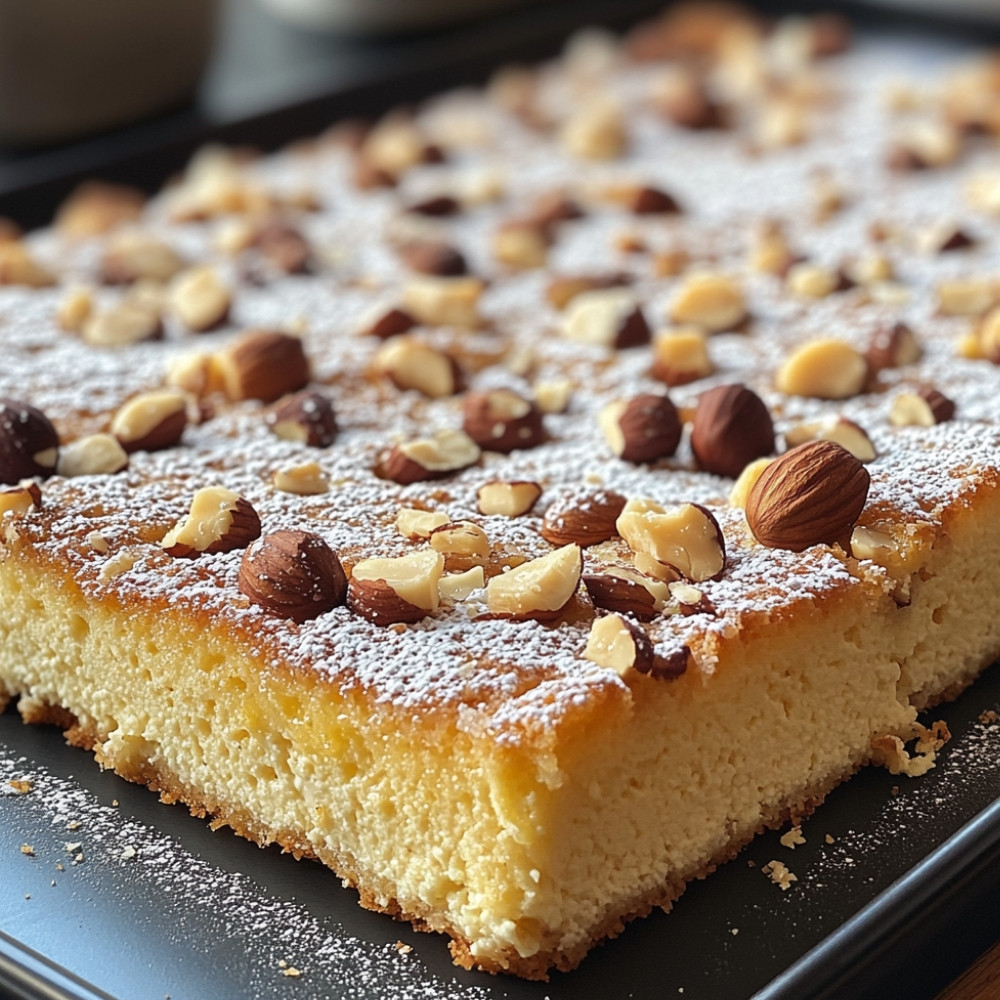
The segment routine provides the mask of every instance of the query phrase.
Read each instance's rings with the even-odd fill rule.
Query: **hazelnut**
[[[543,267],[546,263],[550,241],[546,230],[532,221],[514,220],[504,224],[493,234],[492,249],[494,258],[500,263],[512,268],[528,270]]]
[[[868,434],[855,422],[841,416],[833,416],[819,420],[803,423],[790,428],[785,434],[786,444],[791,448],[810,441],[817,440],[832,441],[842,446],[861,462],[873,461],[878,455]]]
[[[582,159],[595,160],[607,160],[619,158],[626,149],[628,138],[624,116],[620,107],[609,100],[603,99],[585,104],[575,110],[565,122],[561,130],[560,137],[564,147],[571,154]]]
[[[201,398],[217,387],[214,383],[215,376],[213,356],[207,352],[197,352],[173,358],[169,361],[166,379],[167,385],[181,390],[197,398]]]
[[[131,284],[141,279],[164,283],[169,281],[184,268],[185,263],[182,257],[168,244],[145,233],[137,232],[124,232],[112,238],[101,260],[100,273],[102,282],[109,285]]]
[[[314,461],[310,461],[280,468],[273,473],[271,479],[272,483],[277,490],[294,495],[307,496],[320,495],[328,492],[330,487],[329,480],[318,463]]]
[[[251,245],[257,249],[264,260],[279,272],[290,275],[309,273],[312,269],[312,254],[309,242],[299,230],[281,218],[273,217],[258,226],[252,234]]]
[[[450,523],[449,515],[436,511],[427,511],[414,508],[401,508],[397,515],[395,522],[396,530],[404,537],[412,541],[424,540],[428,539],[434,530]]]
[[[59,436],[51,422],[40,410],[28,404],[0,396],[0,484],[14,485],[25,479],[36,477],[44,478],[53,474],[56,470],[59,448]]]
[[[930,387],[922,387],[915,392],[900,394],[894,399],[890,410],[889,421],[894,427],[915,426],[928,427],[951,420],[955,417],[956,406],[953,401],[938,391]]]
[[[481,322],[478,307],[478,303],[484,289],[484,284],[481,279],[473,277],[446,277],[425,276],[409,280],[404,290],[404,308],[419,323],[431,326],[450,326],[472,328],[479,326]]]
[[[94,302],[92,290],[85,286],[76,286],[68,290],[57,307],[56,318],[61,329],[71,332],[77,333],[81,331],[84,324],[92,314]]]
[[[372,336],[384,340],[406,333],[413,329],[417,324],[414,318],[404,310],[393,307],[380,314],[362,330],[363,335]]]
[[[412,270],[427,275],[442,277],[460,277],[468,274],[468,268],[464,255],[452,245],[439,241],[426,240],[406,244],[398,252],[404,264]]]
[[[605,438],[615,454],[623,460],[635,463],[651,462],[674,454],[681,439],[682,425],[676,408],[667,395],[644,393],[630,399],[609,404],[600,411],[599,419]]]
[[[656,82],[651,96],[655,108],[677,127],[692,130],[702,130],[722,128],[726,126],[726,113],[724,108],[710,96],[705,79],[693,72],[682,70],[661,76]]]
[[[729,506],[738,508],[745,509],[750,491],[764,470],[774,460],[768,457],[757,459],[749,463],[738,476],[729,495]]]
[[[835,400],[854,396],[863,391],[868,377],[868,364],[865,357],[848,344],[832,338],[822,338],[807,342],[794,350],[779,369],[776,378],[777,388],[785,394]]]
[[[90,314],[81,324],[80,333],[84,342],[96,346],[118,347],[142,342],[163,339],[163,326],[159,313],[145,304],[127,299],[111,308]]]
[[[649,638],[641,627],[617,614],[611,614],[594,619],[582,657],[602,666],[614,670],[625,678],[633,670],[648,674],[652,668],[653,648]]]
[[[344,602],[347,590],[347,579],[338,557],[319,535],[306,531],[281,530],[263,536],[252,542],[243,555],[238,576],[238,589],[267,614],[301,623],[319,616]]]
[[[472,592],[485,588],[485,574],[482,566],[474,566],[462,572],[446,574],[441,577],[438,582],[439,599],[443,601],[454,602],[465,600]]]
[[[189,514],[167,533],[160,544],[171,555],[177,557],[194,557],[204,553],[218,553],[244,548],[261,534],[260,519],[250,503],[233,491],[222,487],[208,487],[198,490],[192,501]]]
[[[415,482],[440,478],[475,464],[481,456],[481,450],[474,440],[463,431],[447,429],[435,432],[430,436],[398,443],[381,458],[377,470],[377,475],[403,485]]]
[[[435,218],[452,216],[460,213],[462,209],[461,203],[449,195],[435,195],[407,205],[404,210],[409,213]]]
[[[722,274],[701,272],[688,275],[679,287],[670,309],[671,320],[677,324],[698,326],[712,334],[735,329],[745,320],[747,314],[743,290],[735,279]]]
[[[310,377],[309,364],[300,339],[283,332],[257,330],[248,332],[212,357],[212,366],[228,399],[232,401],[255,399],[268,403],[273,402],[288,393],[301,389]]]
[[[573,381],[567,378],[561,378],[537,382],[534,386],[534,391],[536,403],[543,414],[557,414],[566,412],[568,408],[575,387]]]
[[[195,332],[204,332],[217,328],[228,319],[232,300],[230,290],[222,283],[214,269],[210,267],[199,267],[184,272],[176,277],[170,291],[170,307],[180,322]]]
[[[571,542],[585,548],[606,541],[617,534],[616,521],[626,503],[626,498],[620,494],[609,490],[599,490],[583,496],[573,493],[567,494],[553,502],[545,511],[541,532],[542,536],[553,545],[565,545]]]
[[[708,509],[698,504],[683,504],[667,509],[649,499],[635,498],[627,502],[616,522],[617,531],[635,553],[650,557],[657,566],[644,559],[645,568],[659,579],[671,579],[673,570],[686,579],[695,582],[718,578],[724,570],[726,557],[724,536],[718,522]]]
[[[939,281],[936,290],[939,310],[945,315],[977,316],[987,312],[1000,300],[1000,286],[993,280],[982,278],[957,278]]]
[[[881,327],[873,333],[866,355],[867,362],[871,371],[876,373],[884,369],[897,367],[914,363],[920,359],[923,352],[911,328],[902,322],[897,322],[892,325]]]
[[[60,451],[57,466],[57,474],[69,478],[86,475],[113,474],[126,468],[129,463],[128,453],[113,434],[99,433],[80,438],[62,447]]]
[[[837,272],[807,261],[801,261],[793,264],[789,269],[786,278],[786,285],[793,294],[805,298],[821,299],[826,297],[839,289],[841,279]]]
[[[463,429],[481,449],[507,454],[513,450],[533,448],[546,439],[542,413],[535,404],[509,389],[495,389],[485,391],[467,392],[463,400]]]
[[[430,533],[429,542],[432,549],[441,553],[445,558],[445,568],[450,571],[469,568],[470,565],[484,565],[490,556],[491,546],[485,531],[478,525],[469,521],[456,521],[434,528]]]
[[[491,613],[520,620],[529,619],[548,621],[558,618],[577,590],[582,572],[582,560],[580,547],[570,543],[546,555],[529,561],[491,578],[486,587],[487,604]]]
[[[589,596],[595,606],[607,611],[627,613],[643,621],[649,621],[661,613],[670,595],[666,584],[626,567],[610,567],[603,572],[583,575],[582,579]]]
[[[772,420],[767,406],[755,392],[740,384],[733,384],[713,388],[701,394],[694,414],[691,441],[692,450],[701,468],[720,476],[737,477],[750,462],[773,452],[775,443]]]
[[[448,355],[409,335],[391,338],[378,351],[373,361],[373,368],[386,377],[400,390],[415,390],[430,398],[440,398],[455,394],[460,388],[461,374],[455,361]]]
[[[650,339],[650,330],[642,311],[631,292],[620,288],[610,288],[583,292],[574,297],[566,310],[562,325],[563,333],[568,339],[582,343],[618,349],[630,348],[648,343]]]
[[[564,276],[552,278],[546,288],[546,299],[555,308],[561,310],[565,308],[578,296],[585,292],[620,287],[629,283],[628,276],[620,274],[610,274],[608,275],[598,275]]]
[[[654,341],[652,375],[669,386],[683,385],[710,375],[715,370],[709,357],[707,338],[702,330],[695,327],[671,329],[661,332]]]
[[[418,621],[439,607],[438,585],[444,569],[444,557],[436,551],[423,549],[401,557],[391,558],[373,558],[360,561],[353,567],[348,588],[347,602],[351,610],[378,625]]]
[[[300,442],[313,447],[325,448],[333,444],[339,431],[331,399],[319,392],[304,391],[283,399],[267,417],[267,424],[275,435],[284,440]]]
[[[529,512],[542,493],[542,488],[538,483],[529,481],[506,481],[492,480],[479,488],[477,492],[477,504],[479,512],[485,515],[498,515],[508,517],[517,517]]]
[[[816,544],[846,542],[866,502],[871,477],[863,464],[840,445],[829,441],[813,441],[794,448],[773,461],[762,473],[750,492],[746,508],[747,521],[755,537],[764,545],[798,552]]]
[[[103,234],[125,223],[134,221],[140,217],[146,201],[145,195],[136,188],[93,181],[89,181],[80,185],[60,206],[56,214],[55,225],[62,235],[72,238],[82,238]]]
[[[131,453],[141,450],[154,451],[172,447],[178,444],[187,424],[187,399],[182,393],[171,390],[160,390],[140,394],[123,405],[112,418],[110,430],[126,452]]]

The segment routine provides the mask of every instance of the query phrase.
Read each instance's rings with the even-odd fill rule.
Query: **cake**
[[[1000,310],[995,214],[1000,210],[1000,74],[989,60],[943,68],[934,84],[899,82],[906,57],[885,40],[849,50],[849,29],[836,18],[790,19],[769,27],[740,9],[698,4],[637,27],[623,40],[582,32],[555,64],[500,72],[483,91],[458,90],[370,125],[345,123],[269,158],[210,148],[158,197],[93,183],[68,200],[48,230],[24,236],[9,226],[0,245],[0,703],[14,702],[26,722],[55,723],[107,768],[250,838],[330,865],[368,906],[449,936],[458,964],[535,979],[577,966],[591,948],[734,855],[760,831],[806,816],[834,786],[871,761],[915,777],[932,766],[947,731],[918,724],[917,713],[962,691],[1000,652],[1000,407],[996,395]]]

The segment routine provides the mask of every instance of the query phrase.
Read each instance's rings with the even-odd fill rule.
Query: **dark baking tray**
[[[705,882],[692,885],[669,916],[656,912],[592,954],[578,971],[539,985],[463,972],[452,967],[444,942],[358,908],[355,895],[322,867],[258,848],[158,800],[148,792],[98,770],[86,754],[66,746],[54,729],[22,726],[13,710],[0,716],[0,757],[21,758],[16,775],[42,776],[38,786],[91,797],[79,831],[67,831],[36,793],[0,797],[0,995],[28,1000],[190,998],[308,997],[485,1000],[618,1000],[673,996],[718,1000],[826,998],[932,997],[1000,935],[1000,732],[977,721],[982,712],[1000,708],[1000,670],[997,666],[956,702],[930,714],[948,722],[955,736],[936,771],[913,781],[870,768],[832,794],[803,829],[808,842],[792,852],[769,833]],[[488,32],[461,26],[438,36],[375,43],[353,79],[300,96],[293,105],[228,120],[193,109],[67,149],[8,157],[0,166],[0,212],[28,224],[43,222],[77,181],[91,173],[155,189],[200,143],[212,139],[270,148],[319,130],[339,117],[377,113],[402,99],[413,100],[457,81],[477,81],[504,58],[526,61],[550,54],[574,24],[597,22],[621,26],[657,6],[651,2],[552,3],[491,20]],[[770,883],[759,868],[777,857],[800,877],[787,893]],[[108,843],[116,823],[122,835],[149,847],[124,864]],[[923,19],[906,27],[968,36],[969,27]],[[72,839],[85,844],[85,861],[74,866],[64,847]],[[100,811],[104,840],[93,841],[91,809]],[[880,15],[864,19],[872,27],[897,23]],[[280,961],[301,969],[302,976],[288,976]],[[997,38],[996,29],[985,28],[976,37]]]

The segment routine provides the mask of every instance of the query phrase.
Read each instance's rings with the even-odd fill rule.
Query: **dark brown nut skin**
[[[495,408],[493,399],[495,391],[467,392],[463,401],[463,429],[482,449],[507,454],[515,450],[532,448],[542,443],[546,438],[542,412],[534,402],[518,397],[527,407],[527,411],[520,417],[508,418]]]
[[[739,383],[709,389],[699,397],[693,421],[691,447],[699,466],[706,471],[722,476],[736,478],[750,462],[773,453],[775,445],[773,423],[766,405],[756,393]]]
[[[650,621],[658,614],[653,595],[644,587],[635,581],[605,573],[583,574],[582,581],[593,604],[600,609],[618,613],[627,613],[642,621]]]
[[[305,391],[286,398],[266,418],[269,426],[281,437],[301,440],[312,447],[329,447],[335,440],[339,430],[333,406],[329,398],[321,393]]]
[[[274,218],[268,220],[258,228],[253,239],[253,245],[260,253],[263,258],[277,270],[285,274],[304,274],[312,272],[312,257],[310,244],[299,230],[280,218]]]
[[[462,211],[462,205],[455,198],[445,195],[432,197],[412,204],[406,207],[406,212],[432,217],[444,217],[456,215]]]
[[[628,206],[635,215],[667,214],[678,214],[682,211],[679,203],[669,194],[658,188],[647,186],[637,189]]]
[[[338,557],[321,537],[311,532],[284,530],[265,535],[247,548],[242,560],[238,577],[238,586],[241,592],[270,615],[287,618],[299,623],[312,619],[344,603],[347,591],[347,579]]]
[[[586,547],[600,543],[617,536],[616,522],[626,503],[626,496],[610,490],[599,490],[587,496],[568,495],[553,502],[544,513],[541,535],[553,545],[558,546],[573,543]]]
[[[612,346],[617,349],[624,349],[646,345],[651,341],[651,332],[647,321],[641,308],[637,305],[623,320],[617,332]]]
[[[887,368],[892,368],[915,361],[920,355],[920,349],[910,328],[905,323],[897,322],[889,326],[880,327],[872,335],[866,354],[870,370],[873,375]]]
[[[431,613],[426,609],[418,607],[399,597],[384,580],[364,581],[352,578],[349,582],[347,592],[347,604],[351,611],[379,626],[386,626],[399,623],[413,623],[423,620]]]
[[[939,424],[953,419],[957,408],[955,402],[951,399],[932,387],[925,386],[918,389],[916,393],[926,402],[935,420]]]
[[[364,332],[367,336],[373,336],[379,339],[386,340],[394,336],[400,335],[409,331],[417,325],[415,318],[409,313],[404,310],[393,307],[374,321]]]
[[[631,398],[618,421],[625,440],[625,446],[620,456],[623,460],[635,463],[651,462],[674,454],[680,442],[683,428],[677,409],[667,395],[644,393]]]
[[[442,277],[456,277],[469,274],[465,257],[459,250],[449,244],[439,241],[422,241],[407,244],[400,249],[399,254],[404,264],[412,270],[424,274]]]
[[[117,438],[126,453],[131,454],[140,451],[153,452],[173,447],[179,444],[188,423],[186,410],[181,408],[168,416],[142,437],[132,440]]]
[[[26,403],[0,396],[0,484],[17,485],[22,479],[51,476],[55,472],[59,443],[59,436],[54,426],[40,410]]]

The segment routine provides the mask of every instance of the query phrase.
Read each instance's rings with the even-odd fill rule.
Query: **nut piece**
[[[399,443],[381,458],[376,471],[378,475],[403,485],[442,477],[475,464],[482,454],[479,446],[463,431],[447,429],[436,432],[429,437],[415,439]]]
[[[413,337],[405,335],[391,338],[377,353],[373,361],[373,368],[386,377],[400,390],[415,390],[431,398],[440,398],[452,395],[459,390],[460,374],[457,364],[450,356]]]
[[[629,141],[622,111],[618,105],[606,99],[592,101],[580,107],[567,119],[562,128],[560,138],[567,151],[576,157],[594,160],[608,160],[617,158],[623,154]]]
[[[895,427],[914,426],[929,427],[953,419],[956,411],[956,404],[937,390],[929,387],[923,387],[912,393],[902,393],[894,399],[889,416],[890,423]]]
[[[724,570],[726,557],[724,536],[716,519],[707,508],[697,504],[682,504],[668,509],[645,497],[628,500],[616,524],[619,533],[635,553],[650,557],[658,566],[653,566],[649,560],[644,560],[644,566],[660,579],[674,579],[674,571],[693,583],[718,578]]]
[[[59,437],[53,425],[41,411],[28,404],[8,398],[0,397],[0,484],[14,485],[25,479],[51,476],[55,471],[58,457]]]
[[[404,537],[412,541],[427,540],[435,529],[450,523],[450,518],[442,512],[421,510],[416,508],[401,508],[397,515],[395,522],[396,530]]]
[[[548,233],[533,220],[514,220],[504,224],[493,234],[492,245],[493,255],[498,262],[513,268],[528,270],[543,267],[546,263],[550,239]]]
[[[215,375],[212,354],[205,352],[196,352],[174,358],[169,361],[166,378],[167,385],[184,391],[197,398],[202,397],[217,387],[212,383]]]
[[[230,290],[222,283],[214,269],[210,267],[199,267],[180,274],[171,287],[169,300],[171,308],[181,323],[196,332],[203,332],[216,328],[225,322],[229,315],[232,299]]]
[[[221,487],[205,487],[195,494],[188,515],[169,531],[160,544],[170,555],[178,557],[194,557],[203,553],[218,553],[244,548],[261,534],[260,519],[250,503],[231,490]]]
[[[363,335],[372,336],[384,340],[408,332],[416,326],[416,320],[408,313],[401,309],[391,308],[376,318],[365,328],[361,331]]]
[[[673,322],[682,325],[691,324],[702,328],[711,333],[733,330],[745,320],[747,315],[743,290],[735,279],[721,274],[703,272],[688,275],[678,290],[670,309],[670,317]]]
[[[768,456],[749,463],[739,475],[729,495],[729,506],[745,509],[751,489],[765,469],[774,460]]]
[[[443,277],[456,277],[468,275],[467,263],[464,256],[457,248],[440,241],[425,240],[405,244],[399,251],[399,255],[405,265],[411,269],[422,274]]]
[[[868,364],[865,357],[848,344],[832,338],[822,338],[805,343],[793,351],[778,371],[776,377],[777,388],[787,394],[826,399],[844,399],[859,394],[865,386],[868,376]]]
[[[364,559],[354,566],[348,589],[347,602],[351,610],[378,625],[418,621],[439,607],[438,585],[444,569],[444,557],[434,550],[424,549],[401,557]]]
[[[911,328],[901,321],[888,326],[880,328],[873,333],[866,355],[871,372],[876,373],[884,369],[897,367],[914,363],[920,359],[922,350]]]
[[[146,341],[163,339],[163,326],[159,313],[144,303],[127,299],[112,308],[89,314],[80,327],[81,338],[87,343],[96,346],[119,347]]]
[[[427,276],[409,280],[404,289],[404,308],[420,324],[435,326],[450,326],[473,328],[480,325],[481,319],[478,309],[478,303],[484,289],[484,281],[475,277],[437,277]]]
[[[534,385],[535,399],[540,410],[545,414],[553,414],[564,413],[568,408],[575,386],[574,382],[566,377],[552,380],[539,382]]]
[[[91,315],[93,308],[93,292],[88,286],[76,286],[69,288],[57,307],[56,319],[61,329],[71,332],[77,333],[81,331],[84,324]]]
[[[910,604],[910,591],[914,575],[926,564],[935,538],[929,524],[915,524],[892,520],[880,520],[870,524],[857,524],[852,533],[850,542],[851,554],[857,559],[868,559],[885,569],[895,583],[892,595],[898,605]]]
[[[834,271],[806,261],[802,261],[791,265],[786,278],[786,285],[792,294],[805,298],[823,299],[839,289],[840,282],[840,276]]]
[[[606,490],[599,490],[593,493],[585,495],[570,493],[556,500],[546,509],[541,529],[542,536],[550,543],[558,546],[574,543],[582,547],[588,547],[608,540],[617,534],[616,522],[626,503],[626,498],[617,492]]]
[[[581,578],[594,606],[605,610],[630,614],[642,621],[649,621],[661,613],[670,596],[667,584],[626,567],[612,566],[602,573],[586,574]]]
[[[142,279],[163,283],[172,279],[184,266],[184,261],[170,245],[145,233],[139,232],[125,232],[112,238],[102,258],[100,265],[101,280],[108,285],[131,284]]]
[[[578,296],[586,292],[609,289],[624,286],[630,281],[626,275],[617,274],[596,275],[552,278],[546,288],[546,299],[555,308],[560,310],[564,309]]]
[[[582,657],[602,666],[614,670],[624,678],[632,670],[648,674],[652,668],[653,648],[649,638],[642,628],[619,615],[613,614],[594,619]]]
[[[347,579],[338,557],[319,535],[304,531],[282,530],[265,535],[253,542],[244,553],[238,575],[238,589],[268,614],[289,619],[299,623],[315,618],[344,602],[347,590]]]
[[[58,474],[67,478],[85,475],[114,474],[126,468],[129,462],[128,454],[114,434],[99,433],[78,439],[62,447],[60,451],[57,466]]]
[[[497,515],[509,517],[517,517],[529,512],[542,493],[542,488],[538,483],[530,481],[505,481],[493,480],[480,487],[477,492],[477,504],[479,512],[485,515]]]
[[[630,348],[648,343],[650,339],[650,330],[642,311],[630,291],[620,288],[610,288],[582,292],[574,297],[567,309],[562,326],[564,336],[576,342],[618,349]]]
[[[474,566],[463,572],[443,575],[439,580],[438,585],[439,598],[443,601],[456,602],[464,600],[474,591],[483,589],[485,585],[485,575],[482,566]]]
[[[794,426],[785,433],[786,444],[791,448],[810,441],[819,440],[832,441],[842,446],[861,462],[873,461],[877,456],[875,448],[867,433],[855,422],[841,416],[832,416],[821,420],[808,422]]]
[[[141,215],[146,199],[142,192],[134,188],[94,181],[89,181],[80,185],[60,206],[56,216],[55,225],[62,235],[74,238],[94,236],[105,233],[124,223],[134,221]]]
[[[275,471],[272,475],[272,483],[277,490],[291,494],[305,496],[320,495],[328,492],[330,487],[328,479],[319,464],[313,461],[284,467]]]
[[[0,285],[18,285],[35,288],[47,287],[56,284],[56,278],[51,272],[38,263],[22,243],[15,242],[0,242]]]
[[[429,537],[430,547],[446,557],[446,569],[450,570],[485,564],[491,552],[489,538],[480,526],[470,521],[457,521],[433,529]]]
[[[161,390],[141,394],[128,401],[115,414],[111,422],[110,431],[128,454],[141,450],[154,451],[178,445],[187,423],[187,399],[182,393],[171,390]]]
[[[520,620],[529,619],[549,621],[558,617],[576,592],[582,573],[582,559],[580,547],[574,544],[568,544],[542,557],[531,560],[492,578],[486,586],[487,604],[491,613]]]
[[[699,397],[693,420],[691,439],[692,450],[701,468],[720,476],[737,477],[750,462],[773,452],[775,443],[772,419],[766,405],[756,393],[741,384],[732,384],[709,389]]]
[[[270,403],[289,393],[303,388],[310,376],[309,365],[300,338],[276,331],[250,331],[212,357],[212,368],[229,400],[235,401],[255,399]]]
[[[1000,288],[995,281],[984,278],[954,278],[940,281],[936,288],[938,307],[943,315],[962,315],[973,316],[985,313],[1000,300]]]
[[[266,418],[269,427],[276,436],[284,440],[301,442],[310,446],[324,448],[330,446],[336,439],[338,427],[331,399],[321,393],[305,391],[289,397],[280,403]]]
[[[710,375],[715,370],[709,356],[707,337],[701,329],[693,327],[664,330],[655,338],[652,375],[669,386],[675,386],[687,384]]]
[[[31,481],[9,489],[0,490],[0,519],[9,514],[21,515],[26,514],[31,508],[42,509],[42,495],[39,486]]]
[[[668,214],[679,214],[681,210],[680,206],[674,197],[658,188],[651,186],[640,186],[630,192],[627,199],[627,206],[635,215]]]
[[[643,393],[630,399],[611,403],[602,408],[598,419],[606,440],[615,454],[623,460],[635,463],[651,462],[674,454],[679,444],[682,433],[682,424],[676,408],[667,395]]]
[[[514,450],[532,448],[543,442],[546,437],[542,412],[535,404],[509,389],[496,389],[487,391],[466,393],[463,402],[463,430],[481,449],[507,454]]]
[[[799,552],[813,545],[845,543],[866,502],[871,477],[863,464],[840,445],[829,441],[814,441],[796,447],[773,461],[763,472],[750,492],[746,508],[747,521],[755,537],[766,546]]]

